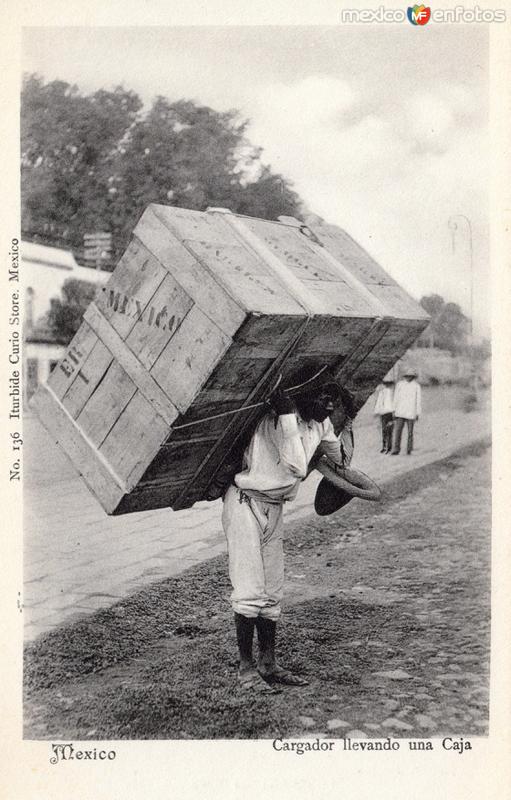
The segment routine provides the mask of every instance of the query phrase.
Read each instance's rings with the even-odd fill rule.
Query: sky
[[[147,105],[159,94],[174,100],[188,97],[221,111],[234,108],[251,121],[247,134],[253,144],[263,147],[263,160],[291,181],[310,211],[347,230],[415,298],[434,292],[458,304],[470,315],[472,296],[476,333],[489,332],[489,271],[488,194],[489,172],[488,95],[488,27],[483,25],[437,25],[420,28],[407,25],[168,27],[24,28],[22,70],[77,84],[84,93],[120,85],[137,92]]]

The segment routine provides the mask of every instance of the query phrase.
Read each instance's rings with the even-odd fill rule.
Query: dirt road
[[[264,698],[247,695],[235,685],[236,651],[228,600],[229,589],[225,556],[214,558],[142,591],[75,624],[55,630],[26,648],[25,736],[29,738],[124,739],[322,737],[384,737],[475,736],[487,733],[490,599],[490,480],[488,448],[471,446],[468,450],[395,479],[387,488],[385,499],[376,510],[357,500],[329,519],[308,518],[288,525],[286,546],[287,586],[279,649],[281,661],[308,676],[311,685]]]
[[[225,538],[221,528],[221,502],[196,504],[193,508],[176,512],[164,509],[108,518],[62,454],[34,418],[25,423],[26,452],[24,490],[24,633],[28,640],[67,621],[76,620],[100,608],[109,606],[143,588],[225,551]],[[462,409],[463,389],[455,387],[427,387],[424,392],[424,415],[418,425],[415,451],[411,458],[405,454],[395,458],[380,454],[380,435],[372,414],[372,402],[362,409],[355,422],[356,447],[354,465],[366,472],[379,483],[444,457],[458,449],[490,433],[490,417],[487,393],[483,396],[477,410],[468,415]],[[287,519],[294,522],[310,514],[316,486],[321,476],[315,472],[300,489],[298,497],[286,510]]]

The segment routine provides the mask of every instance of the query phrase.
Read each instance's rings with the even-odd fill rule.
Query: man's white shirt
[[[415,380],[410,381],[400,380],[397,384],[394,396],[394,416],[412,420],[421,415],[421,388],[419,383]]]
[[[260,422],[245,453],[243,470],[235,476],[235,483],[239,488],[263,493],[277,500],[292,500],[296,496],[301,480],[306,477],[309,463],[321,443],[325,444],[324,451],[340,463],[340,445],[329,417],[322,423],[313,420],[306,422],[297,415],[292,413],[277,417],[273,414],[267,414]]]
[[[382,415],[388,413],[392,413],[394,410],[394,386],[386,386],[382,384],[378,389],[376,399],[374,411],[374,415]]]

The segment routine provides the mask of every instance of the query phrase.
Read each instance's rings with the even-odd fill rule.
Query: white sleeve
[[[339,437],[335,433],[334,427],[330,418],[326,418],[328,419],[324,423],[324,431],[321,440],[323,442],[334,442],[338,441]]]
[[[275,444],[278,450],[281,462],[285,465],[292,475],[298,478],[305,478],[307,474],[307,464],[305,452],[299,433],[297,421],[295,413],[279,415],[275,432]]]
[[[376,391],[376,396],[374,408],[374,412],[372,412],[376,415],[379,415],[382,411],[382,391],[380,387],[378,387]]]
[[[416,416],[420,416],[422,412],[421,399],[421,387],[419,383],[417,383],[416,398]]]
[[[394,413],[400,400],[401,388],[400,382],[398,382],[395,388],[393,401]]]
[[[318,447],[318,451],[323,455],[327,456],[335,463],[342,464],[342,459],[340,437],[336,436],[331,420],[329,418],[325,424],[325,429],[322,438]]]

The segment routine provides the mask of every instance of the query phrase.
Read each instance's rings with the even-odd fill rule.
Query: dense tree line
[[[70,278],[65,281],[61,289],[60,296],[50,299],[50,307],[45,319],[49,328],[54,334],[58,341],[65,344],[69,343],[81,325],[85,311],[91,302],[95,299],[97,291],[97,285],[91,282],[74,278]]]
[[[74,248],[82,247],[84,233],[103,231],[112,233],[115,261],[125,248],[131,232],[144,208],[152,201],[204,211],[209,206],[229,207],[234,212],[273,219],[283,214],[301,216],[301,202],[288,181],[262,162],[262,150],[252,145],[246,137],[248,121],[241,119],[237,111],[220,112],[189,100],[170,101],[160,95],[146,111],[137,94],[121,87],[84,94],[76,87],[59,80],[46,82],[39,76],[32,74],[24,76],[21,99],[21,186],[23,230]]]
[[[418,346],[433,347],[447,350],[454,355],[461,353],[471,354],[475,358],[486,359],[490,354],[490,345],[488,340],[484,339],[475,344],[471,339],[471,321],[462,311],[458,303],[446,302],[439,294],[430,294],[421,298],[420,303],[431,317],[431,322],[417,342]]]

